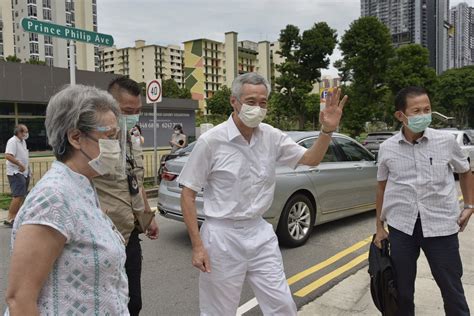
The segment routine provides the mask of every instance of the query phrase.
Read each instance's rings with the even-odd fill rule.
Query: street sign
[[[147,82],[146,87],[146,100],[147,104],[159,102],[163,101],[162,100],[162,90],[161,79],[155,79]]]
[[[70,40],[75,41],[79,41],[88,43],[96,45],[107,46],[113,46],[114,42],[113,37],[110,35],[99,33],[81,29],[64,26],[47,22],[35,20],[27,18],[23,18],[21,22],[23,29],[28,32],[36,33]]]
[[[321,111],[325,108],[326,104],[326,102],[328,95],[332,93],[335,88],[320,88],[320,111]]]

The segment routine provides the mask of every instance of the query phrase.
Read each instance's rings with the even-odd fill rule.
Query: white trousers
[[[200,311],[202,316],[235,316],[237,310],[244,281],[248,281],[254,293],[264,315],[272,315],[291,316],[297,314],[297,310],[285,276],[281,254],[276,236],[271,225],[261,218],[241,221],[207,219],[201,227],[201,238],[210,258],[211,273],[201,272],[199,282]]]

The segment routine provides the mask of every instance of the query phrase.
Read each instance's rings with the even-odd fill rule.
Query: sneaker
[[[3,224],[8,227],[11,228],[13,227],[14,221],[13,219],[9,221],[8,220],[4,220]]]

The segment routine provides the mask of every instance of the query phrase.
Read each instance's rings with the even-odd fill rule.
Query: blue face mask
[[[431,113],[427,113],[429,114],[416,115],[412,116],[404,116],[407,117],[408,121],[407,127],[413,132],[416,133],[420,133],[424,131],[430,124],[432,120],[432,116]]]
[[[139,114],[135,114],[131,115],[122,115],[120,119],[121,125],[121,126],[125,125],[127,131],[131,130],[139,121]]]

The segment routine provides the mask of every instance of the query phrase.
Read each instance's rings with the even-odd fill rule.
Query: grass
[[[7,194],[1,193],[0,194],[0,209],[5,209],[6,211],[9,207],[11,199],[11,196]]]

